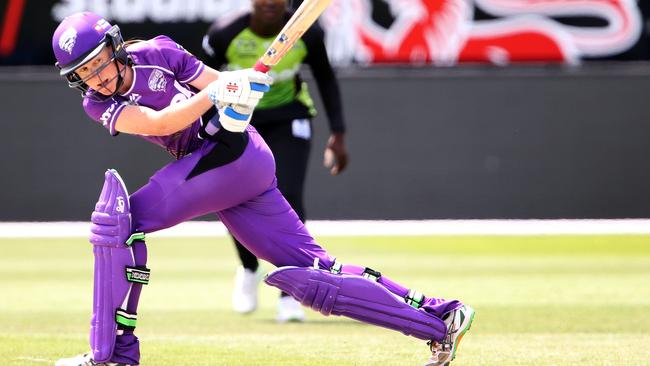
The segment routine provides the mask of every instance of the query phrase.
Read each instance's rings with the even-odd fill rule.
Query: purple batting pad
[[[334,274],[320,269],[296,267],[282,267],[266,275],[265,282],[290,294],[302,304],[326,315],[343,315],[364,322],[395,330],[425,340],[440,340],[446,335],[446,327],[444,322],[437,317],[422,310],[416,309],[408,305],[401,299],[376,282],[356,275],[340,274]]]
[[[91,231],[90,242],[98,246],[103,246],[117,248],[122,248],[126,247],[125,243],[131,234],[131,220],[129,200],[129,196],[124,183],[119,175],[116,171],[111,169],[105,173],[105,180],[102,191],[91,217],[92,224]]]
[[[94,246],[93,250],[95,259],[93,308],[93,314],[91,322],[90,341],[93,358],[96,362],[106,362],[111,358],[115,345],[117,329],[116,310],[121,308],[126,310],[126,305],[132,285],[126,278],[125,269],[136,265],[131,248],[125,243],[131,232],[128,193],[122,180],[115,170],[108,170],[105,174],[105,182],[99,199],[92,215],[92,220],[90,241]],[[128,319],[134,323],[135,319]],[[127,313],[126,318],[130,318]]]

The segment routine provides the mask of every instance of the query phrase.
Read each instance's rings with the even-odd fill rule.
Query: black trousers
[[[311,121],[307,119],[295,120],[291,119],[270,123],[255,127],[273,152],[276,164],[276,173],[279,189],[304,223],[305,213],[303,201],[303,193],[311,145]],[[238,254],[244,267],[253,271],[257,270],[259,263],[257,258],[233,237]]]

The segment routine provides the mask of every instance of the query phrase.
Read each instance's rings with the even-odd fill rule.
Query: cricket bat
[[[268,72],[272,66],[278,63],[282,58],[293,46],[297,41],[308,29],[316,20],[329,4],[332,0],[304,0],[292,16],[266,51],[257,62],[254,67],[255,71]]]

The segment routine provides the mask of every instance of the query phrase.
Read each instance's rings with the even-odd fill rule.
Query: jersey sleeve
[[[204,63],[171,39],[165,36],[159,36],[154,39],[154,43],[159,51],[163,60],[174,74],[179,83],[185,84],[189,83],[197,78],[205,68]]]
[[[324,31],[315,23],[311,28],[309,28],[303,37],[307,50],[307,55],[304,62],[309,65],[319,90],[327,115],[331,132],[345,132],[345,124],[343,116],[343,110],[340,91],[337,79],[330,63],[328,57],[324,42]]]
[[[228,43],[224,38],[220,28],[217,24],[213,24],[203,39],[202,47],[208,63],[212,68],[219,70],[227,63],[226,56],[226,51],[228,47]]]
[[[100,124],[107,129],[112,136],[115,136],[120,133],[115,129],[115,124],[121,112],[127,104],[125,103],[121,103],[113,99],[103,102],[96,102],[87,98],[84,98],[83,105],[84,110],[89,117]]]

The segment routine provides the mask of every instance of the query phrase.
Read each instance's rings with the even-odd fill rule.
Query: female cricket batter
[[[331,133],[328,139],[324,161],[329,165],[328,157],[334,157],[330,172],[335,176],[345,169],[348,159],[347,149],[344,142],[345,126],[338,83],[329,61],[324,42],[324,32],[314,23],[270,72],[274,79],[274,83],[257,106],[251,122],[270,148],[275,158],[278,188],[302,221],[306,218],[303,202],[303,193],[312,140],[311,121],[316,112],[306,83],[301,78],[299,71],[302,64],[308,65],[314,77],[324,105]],[[291,16],[287,0],[252,0],[252,11],[227,22],[218,20],[211,26],[204,38],[203,47],[207,57],[208,65],[216,69],[234,70],[252,67]],[[242,265],[237,271],[232,300],[233,310],[242,313],[248,313],[257,309],[258,259],[235,239],[235,245]],[[277,321],[301,321],[305,317],[300,304],[287,294],[282,292],[278,306]]]
[[[95,258],[94,287],[89,353],[57,362],[56,366],[138,366],[140,357],[138,339],[134,334],[137,318],[136,312],[142,285],[149,283],[149,273],[144,235],[208,213],[215,213],[234,236],[254,254],[279,268],[265,277],[265,282],[289,293],[302,304],[326,315],[341,315],[402,332],[427,341],[432,353],[426,365],[448,365],[454,357],[459,342],[472,322],[475,311],[459,302],[424,296],[421,292],[403,287],[372,269],[338,262],[316,243],[277,188],[273,155],[249,121],[253,109],[272,81],[267,75],[248,69],[230,72],[219,72],[206,66],[165,35],[126,46],[117,27],[93,13],[78,13],[64,19],[54,33],[52,44],[58,67],[70,86],[82,91],[84,109],[91,118],[100,123],[113,135],[123,132],[137,135],[166,149],[177,159],[154,174],[146,185],[130,196],[117,171],[107,170],[103,188],[91,218],[91,241]]]

